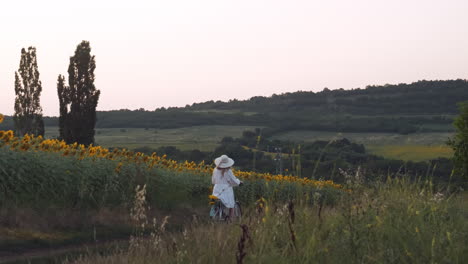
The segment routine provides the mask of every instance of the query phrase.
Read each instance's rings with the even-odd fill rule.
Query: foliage
[[[213,168],[202,163],[186,162],[177,162],[155,154],[148,155],[123,149],[107,149],[91,145],[87,147],[77,144],[67,145],[64,141],[54,140],[45,140],[41,137],[26,136],[22,138],[14,137],[13,131],[0,131],[0,246],[4,249],[17,249],[19,244],[24,248],[33,248],[38,246],[74,243],[88,240],[97,234],[101,239],[121,236],[127,234],[129,229],[128,212],[133,203],[134,191],[137,186],[146,186],[148,204],[154,210],[185,212],[184,219],[187,213],[202,208],[206,208],[206,196],[211,193],[211,172]],[[246,184],[236,190],[236,196],[245,205],[251,204],[261,195],[273,200],[287,200],[304,193],[311,195],[319,189],[327,192],[332,204],[342,192],[342,186],[329,181],[319,181],[276,175],[234,171]],[[25,229],[36,231],[20,237],[15,235]],[[64,234],[63,239],[50,239],[50,235],[58,233]],[[39,237],[32,236],[38,232],[46,235]]]
[[[100,95],[100,91],[95,88],[94,83],[95,57],[90,55],[91,49],[89,42],[83,41],[77,46],[74,56],[70,57],[70,62],[68,70],[68,86],[64,86],[64,77],[59,74],[57,87],[60,105],[60,116],[59,120],[60,132],[60,137],[68,143],[76,143],[88,145],[94,143],[94,129],[96,122],[96,109]]]
[[[272,136],[271,139],[278,139],[282,141],[307,142],[311,142],[319,140],[325,141],[346,138],[352,142],[363,144],[367,148],[370,146],[393,145],[444,145],[448,137],[452,137],[453,133],[447,132],[423,132],[406,135],[401,135],[394,133],[383,133],[373,132],[369,133],[365,132],[361,133],[344,133],[336,132],[314,131],[305,131],[295,130]]]
[[[320,92],[302,91],[266,97],[254,97],[246,101],[232,100],[228,102],[212,101],[197,103],[181,108],[161,108],[151,111],[143,109],[133,110],[124,109],[111,111],[98,111],[96,127],[103,128],[176,128],[205,125],[243,125],[268,127],[261,136],[267,136],[293,130],[333,131],[338,132],[384,132],[405,134],[417,132],[452,132],[453,115],[457,114],[456,103],[461,101],[468,100],[468,82],[464,80],[448,80],[446,81],[420,81],[409,84],[388,85],[380,86],[369,86],[364,89],[341,90],[325,90]],[[58,126],[58,118],[50,117],[44,121],[51,126]]]
[[[332,180],[341,184],[345,179],[339,174],[339,169],[350,170],[360,167],[366,171],[367,180],[372,181],[376,179],[383,173],[408,173],[416,177],[433,177],[433,182],[445,184],[449,182],[452,169],[452,162],[446,158],[437,158],[426,161],[413,162],[396,159],[387,159],[368,153],[364,146],[350,141],[345,138],[327,141],[319,140],[312,142],[304,142],[299,145],[294,142],[276,139],[272,140],[267,137],[258,137],[260,131],[244,131],[241,138],[224,137],[217,148],[212,152],[204,152],[197,150],[180,150],[176,147],[170,146],[154,149],[147,147],[138,148],[134,150],[150,154],[154,152],[167,155],[178,161],[192,160],[198,162],[209,163],[217,157],[224,154],[235,158],[235,166],[241,170],[247,171],[253,169],[253,158],[256,153],[256,171],[275,174],[278,167],[277,157],[278,153],[272,151],[276,148],[281,148],[280,156],[284,175],[305,176],[306,178]],[[427,153],[427,148],[421,148]]]
[[[71,128],[67,127],[65,125],[67,121],[68,110],[68,106],[71,102],[71,99],[69,93],[69,89],[65,84],[65,77],[61,75],[59,75],[57,81],[57,89],[59,100],[59,112],[60,114],[58,119],[59,131],[59,137],[63,139],[64,139],[69,136],[71,132],[67,130]]]
[[[460,114],[454,121],[454,125],[456,128],[456,134],[453,139],[449,140],[448,144],[453,148],[454,152],[454,156],[453,158],[455,166],[455,170],[456,176],[459,176],[465,184],[468,184],[468,101],[459,104]]]
[[[132,195],[136,185],[146,184],[151,201],[158,201],[158,206],[170,208],[185,201],[197,201],[204,200],[205,195],[209,192],[211,167],[202,162],[198,164],[186,161],[181,163],[168,159],[165,155],[159,156],[155,153],[148,155],[123,149],[115,149],[111,150],[91,145],[87,147],[76,143],[68,146],[64,141],[44,139],[27,135],[22,138],[15,138],[12,131],[0,131],[0,188],[4,191],[0,192],[0,200],[3,206],[8,204],[44,206],[53,206],[72,208],[95,208],[125,204]],[[266,193],[271,192],[268,182],[282,195],[275,194],[278,199],[288,199],[292,189],[302,188],[307,192],[320,188],[328,188],[340,190],[342,186],[329,181],[315,181],[309,179],[276,175],[238,171],[234,174],[247,181],[240,197],[244,197],[243,201],[248,202],[260,195],[271,197]],[[195,197],[204,197],[200,199],[190,199]]]
[[[282,175],[236,171],[235,175],[245,180],[245,185],[236,189],[236,196],[248,210],[244,214],[241,231],[237,225],[217,225],[204,222],[194,222],[192,226],[184,226],[181,233],[166,234],[164,230],[168,218],[159,223],[154,220],[150,236],[131,240],[129,248],[120,248],[111,255],[93,255],[82,257],[75,263],[147,263],[156,260],[166,263],[235,263],[236,255],[246,263],[345,263],[409,263],[416,262],[459,263],[468,257],[465,242],[468,238],[466,214],[461,213],[467,205],[462,198],[447,193],[428,180],[411,180],[415,176],[397,174],[382,181],[372,181],[369,186],[361,183],[367,175],[358,172],[354,174],[340,171],[347,185],[340,185],[330,181],[321,181]],[[201,206],[210,192],[210,174],[212,167],[192,162],[177,162],[155,154],[147,155],[122,149],[106,149],[98,146],[68,145],[63,141],[45,139],[27,135],[22,138],[14,137],[13,131],[0,131],[0,209],[11,207],[33,207],[39,211],[47,208],[49,212],[59,212],[65,209],[80,211],[93,210],[97,208],[131,207],[137,186],[143,186],[148,205],[155,209],[175,210]],[[333,142],[318,142],[309,146],[309,150],[328,148],[333,149],[343,149],[361,154],[366,150],[345,140]],[[231,145],[235,139],[225,139]],[[245,133],[245,137],[250,138],[250,133]],[[302,148],[300,153],[309,153]]]
[[[242,255],[243,263],[461,263],[468,258],[468,249],[466,244],[468,223],[466,214],[462,213],[466,205],[461,196],[449,196],[445,193],[433,191],[430,182],[410,182],[403,179],[388,179],[371,186],[363,186],[355,182],[348,186],[352,191],[341,197],[337,205],[332,208],[318,202],[311,206],[304,203],[309,198],[320,202],[320,196],[306,197],[285,203],[279,203],[259,198],[257,205],[246,212],[240,224],[223,224],[200,222],[195,222],[190,226],[185,226],[183,232],[175,233],[161,232],[160,223],[165,221],[158,220],[152,228],[157,235],[132,241],[128,247],[120,247],[111,254],[90,254],[69,262],[78,264],[97,263],[149,263],[156,259],[163,263],[237,263]]]
[[[42,85],[39,76],[36,54],[36,47],[29,47],[27,51],[23,48],[21,51],[21,57],[18,72],[15,72],[15,92],[16,96],[15,101],[15,107],[14,122],[17,133],[21,135],[29,134],[40,135],[44,135],[44,123],[42,117],[42,109],[40,105],[40,95],[42,91]]]
[[[468,82],[464,80],[451,80],[449,81],[421,81],[410,84],[405,84],[378,86],[369,86],[365,89],[339,90],[316,92],[299,92],[276,95],[269,97],[255,97],[244,101],[232,100],[228,102],[210,102],[198,103],[182,108],[163,108],[152,111],[137,110],[133,111],[127,110],[99,112],[97,127],[141,127],[172,128],[199,125],[251,125],[269,127],[270,131],[265,131],[266,135],[283,131],[298,130],[338,131],[345,132],[389,132],[405,134],[420,131],[444,131],[451,130],[452,115],[456,113],[455,104],[460,101],[468,99]]]

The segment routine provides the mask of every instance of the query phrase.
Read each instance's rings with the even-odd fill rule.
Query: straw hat
[[[227,168],[231,167],[234,163],[234,160],[230,158],[226,155],[222,155],[214,160],[216,167],[221,168]]]

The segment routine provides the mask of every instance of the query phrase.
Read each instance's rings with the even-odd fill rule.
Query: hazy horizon
[[[53,0],[37,1],[5,2],[0,20],[3,36],[0,46],[0,113],[11,115],[14,111],[14,72],[18,70],[21,48],[37,47],[38,65],[43,88],[41,103],[44,115],[57,117],[59,108],[56,87],[57,75],[67,73],[69,58],[82,40],[88,40],[96,57],[96,88],[102,91],[98,106],[98,111],[144,108],[149,111],[162,107],[178,107],[198,102],[239,99],[298,91],[321,91],[326,87],[330,89],[364,88],[368,85],[410,83],[422,80],[468,79],[468,16],[464,15],[468,7],[468,1],[457,0],[439,1],[376,1],[368,0],[346,1],[212,1],[175,0],[171,1],[81,1],[79,7],[75,3]]]

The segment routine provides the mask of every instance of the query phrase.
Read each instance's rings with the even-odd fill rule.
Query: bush
[[[455,119],[454,125],[456,129],[456,133],[455,137],[449,140],[448,144],[453,148],[454,152],[454,159],[456,177],[463,182],[464,186],[468,186],[468,101],[459,104],[460,115]]]

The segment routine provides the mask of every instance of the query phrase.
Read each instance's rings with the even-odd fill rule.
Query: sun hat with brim
[[[214,160],[216,167],[221,168],[227,168],[231,167],[234,163],[234,160],[230,158],[226,155],[222,155]]]

